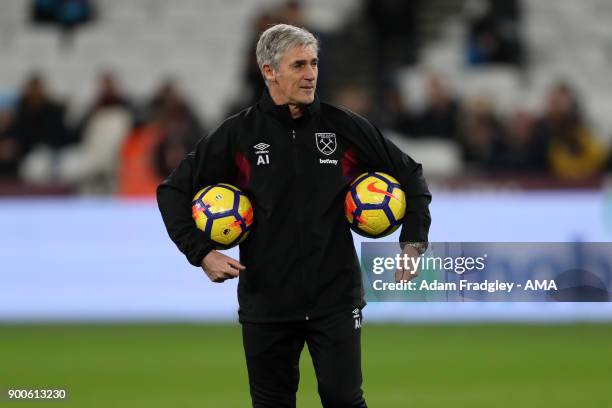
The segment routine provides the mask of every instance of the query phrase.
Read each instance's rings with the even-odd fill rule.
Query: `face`
[[[278,70],[274,70],[269,65],[264,65],[263,69],[269,88],[271,96],[275,103],[280,104],[306,105],[312,103],[314,100],[318,71],[318,58],[315,49],[311,46],[298,46],[287,51],[280,60]]]

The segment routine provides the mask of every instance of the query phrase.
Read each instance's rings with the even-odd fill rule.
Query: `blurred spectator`
[[[342,87],[338,90],[333,98],[333,102],[338,105],[342,106],[362,116],[368,116],[371,109],[368,91],[365,87],[355,84]]]
[[[64,106],[57,102],[49,95],[42,77],[35,73],[28,78],[21,92],[13,120],[5,135],[3,145],[10,146],[11,157],[17,164],[25,160],[22,170],[22,176],[29,181],[41,181],[52,179],[56,175],[55,160],[57,151],[69,142],[67,130],[64,118]]]
[[[261,96],[265,88],[265,83],[262,77],[255,55],[256,45],[260,34],[276,22],[272,14],[268,12],[262,12],[256,17],[244,58],[244,75],[246,86],[245,93],[241,97],[242,100],[237,101],[235,106],[231,108],[229,113],[233,114],[248,106],[257,102]]]
[[[120,157],[118,185],[118,194],[126,196],[146,196],[153,195],[157,186],[195,146],[197,142],[205,133],[204,127],[187,100],[173,81],[167,80],[160,87],[147,106],[146,115],[136,128],[126,138],[121,149]]]
[[[546,116],[553,120],[559,120],[563,118],[573,118],[579,121],[583,121],[583,107],[571,85],[562,79],[561,81],[552,86],[546,97]]]
[[[112,71],[104,71],[99,74],[97,81],[97,89],[93,101],[84,113],[75,130],[75,138],[80,141],[87,126],[95,115],[102,110],[109,108],[120,108],[126,111],[133,116],[134,109],[130,100],[126,95],[118,81],[115,75]]]
[[[54,24],[57,22],[57,18],[58,10],[61,5],[62,1],[60,0],[31,0],[31,6],[30,15],[32,21],[38,24]]]
[[[469,33],[467,47],[467,58],[469,63],[474,64],[506,63],[520,66],[523,62],[524,47],[520,34],[520,27],[522,15],[522,8],[520,0],[497,1],[493,0],[468,0],[465,7]]]
[[[553,174],[561,178],[569,180],[578,180],[600,175],[604,164],[606,160],[606,153],[593,133],[588,129],[576,123],[569,124],[565,132],[560,134],[551,141],[549,158],[551,167]]]
[[[367,0],[364,9],[365,18],[372,23],[378,52],[377,59],[383,76],[399,66],[414,63],[416,59],[416,20],[419,5],[417,1],[393,0]]]
[[[405,136],[415,136],[415,119],[409,110],[405,106],[397,86],[387,86],[383,92],[382,97],[382,107],[374,115],[370,115],[371,120],[381,129],[391,129]]]
[[[11,125],[12,117],[10,110],[3,107],[0,108],[0,178],[17,178],[18,154],[18,146],[16,140],[13,138],[8,137],[8,131]]]
[[[91,110],[93,110],[104,107],[115,106],[119,106],[130,110],[131,106],[128,98],[122,89],[115,75],[112,71],[108,70],[100,73],[98,80],[98,90]]]
[[[154,196],[157,186],[163,179],[156,167],[155,159],[157,146],[163,141],[163,135],[159,123],[142,123],[133,129],[124,142],[121,148],[118,172],[117,187],[117,191],[120,196],[133,197]]]
[[[568,84],[561,82],[554,86],[548,94],[545,114],[538,123],[537,137],[549,142],[548,161],[551,171],[555,176],[565,179],[583,179],[598,175],[601,171],[606,159],[606,154],[603,147],[584,121],[579,102],[574,92]]]
[[[132,107],[112,72],[107,71],[100,74],[98,81],[98,90],[91,107],[87,111],[78,127],[77,131],[81,140],[80,157],[81,161],[79,179],[82,191],[90,193],[111,193],[115,190],[116,176],[119,159],[119,150],[124,138],[128,135],[133,122]]]
[[[164,122],[166,129],[181,133],[185,139],[189,139],[194,143],[201,137],[204,130],[203,124],[196,114],[194,109],[185,96],[173,80],[169,79],[162,83],[147,105],[146,120]]]
[[[491,102],[483,98],[479,98],[472,101],[468,102],[462,120],[460,141],[461,139],[464,161],[474,170],[490,170],[496,168],[496,161],[499,155],[503,138],[503,132],[501,123],[495,114]]]
[[[277,9],[276,14],[278,22],[292,25],[300,27],[304,26],[303,16],[303,12],[300,1],[296,0],[288,0]]]
[[[203,124],[186,98],[172,81],[168,80],[162,86],[149,104],[150,117],[153,123],[157,123],[162,134],[160,143],[156,146],[155,159],[156,169],[160,176],[165,177],[176,167],[181,159],[194,148],[197,142],[206,132]]]
[[[69,42],[72,38],[73,30],[78,26],[94,20],[95,16],[95,8],[92,0],[32,0],[30,10],[31,20],[35,23],[56,25],[61,28],[64,35],[64,41]]]
[[[21,92],[12,126],[7,133],[18,141],[20,155],[25,155],[33,148],[39,145],[46,145],[53,148],[61,147],[67,143],[67,132],[64,120],[64,107],[49,95],[42,77],[34,73],[26,82]]]
[[[535,119],[531,113],[523,110],[515,110],[505,125],[505,132],[503,144],[503,151],[500,152],[495,163],[495,168],[500,171],[531,173],[546,171],[546,160],[547,146],[546,141],[535,136]]]
[[[426,105],[423,111],[417,118],[416,135],[423,136],[431,136],[450,139],[456,138],[458,130],[458,120],[460,105],[457,99],[452,96],[445,83],[436,74],[432,74],[427,78],[426,89]]]

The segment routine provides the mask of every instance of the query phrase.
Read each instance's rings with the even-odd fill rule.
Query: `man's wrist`
[[[403,242],[402,244],[401,242],[402,249],[406,249],[404,248],[409,247],[415,249],[418,254],[418,255],[422,255],[426,251],[428,247],[428,243],[426,242]]]
[[[203,256],[202,255],[201,262],[201,266],[204,266],[204,262],[207,256],[213,252],[215,252],[215,251],[214,247],[213,249],[207,250]]]

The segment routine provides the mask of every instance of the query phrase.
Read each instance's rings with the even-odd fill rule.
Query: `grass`
[[[612,325],[433,325],[429,326],[367,325],[363,329],[363,365],[365,394],[370,407],[539,408],[612,407]],[[0,325],[0,389],[15,388],[67,388],[70,399],[62,402],[48,402],[50,407],[249,407],[250,403],[239,325],[144,324],[112,325],[94,324],[42,325]],[[297,407],[320,407],[311,361],[305,348],[301,361],[302,373]],[[9,401],[2,398],[0,404],[7,407],[48,406],[39,402]]]

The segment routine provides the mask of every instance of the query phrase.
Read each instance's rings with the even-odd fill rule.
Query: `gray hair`
[[[260,69],[265,65],[270,65],[274,70],[278,70],[281,57],[287,51],[297,46],[313,46],[318,54],[318,42],[314,35],[305,29],[285,24],[278,24],[269,28],[262,33],[257,43],[256,52],[257,62]]]

